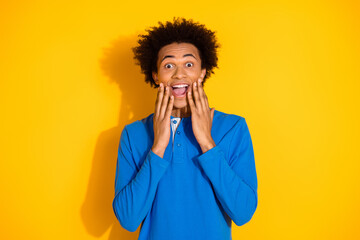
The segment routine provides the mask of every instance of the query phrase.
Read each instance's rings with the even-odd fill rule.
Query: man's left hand
[[[216,146],[216,145],[211,135],[211,131],[214,112],[215,108],[209,109],[208,99],[203,89],[201,80],[199,77],[198,81],[194,82],[188,92],[187,96],[189,103],[191,111],[191,115],[192,127],[194,135],[201,148],[203,153],[207,151]]]

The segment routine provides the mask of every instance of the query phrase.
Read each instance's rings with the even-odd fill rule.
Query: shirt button
[[[177,134],[180,134],[180,131],[177,131]]]
[[[179,143],[176,145],[179,147],[182,145]]]
[[[176,124],[178,122],[175,120],[173,120],[173,123]]]

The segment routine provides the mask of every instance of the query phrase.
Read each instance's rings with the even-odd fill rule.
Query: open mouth
[[[176,85],[172,86],[172,94],[176,97],[183,97],[185,96],[187,91],[189,87],[189,85],[185,84],[178,84],[180,85]]]

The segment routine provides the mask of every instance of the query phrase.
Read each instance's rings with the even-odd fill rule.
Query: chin
[[[173,105],[173,109],[174,108],[180,109],[186,107],[188,105],[187,102],[177,102],[175,101]]]

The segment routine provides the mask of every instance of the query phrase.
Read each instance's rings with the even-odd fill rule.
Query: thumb
[[[213,119],[215,108],[211,108],[211,121],[212,123]]]

